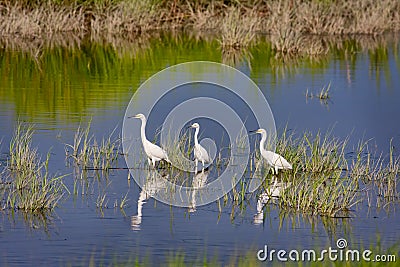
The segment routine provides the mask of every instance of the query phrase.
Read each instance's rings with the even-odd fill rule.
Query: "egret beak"
[[[131,118],[139,118],[138,115],[131,115],[133,116],[129,116],[128,119]]]
[[[259,129],[255,130],[249,131],[249,133],[261,133],[262,131],[262,129]]]

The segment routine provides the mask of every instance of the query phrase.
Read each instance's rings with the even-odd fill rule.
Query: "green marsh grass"
[[[180,169],[185,169],[187,170],[192,169],[192,166],[188,160],[192,159],[193,153],[193,148],[191,145],[193,141],[193,136],[194,132],[191,128],[187,128],[182,134],[178,135],[173,135],[174,130],[168,130],[167,138],[164,149],[167,151],[169,159],[173,162],[175,166]],[[161,132],[157,131],[154,142],[158,139]]]
[[[331,98],[330,91],[331,87],[331,83],[330,83],[326,86],[322,87],[320,91],[316,93],[310,92],[308,88],[307,87],[306,96],[308,98],[315,98],[320,99],[320,100],[325,102]]]
[[[400,175],[400,157],[394,155],[394,149],[391,141],[390,144],[389,154],[387,157],[372,155],[369,153],[365,153],[364,149],[360,149],[356,157],[362,159],[352,163],[352,170],[351,175],[361,180],[368,189],[366,195],[368,202],[368,206],[373,206],[372,201],[374,201],[377,208],[381,208],[393,203],[400,203],[400,194],[398,190],[398,187]]]
[[[269,138],[267,148],[274,142],[276,143],[276,151],[288,160],[293,166],[293,170],[280,171],[279,175],[275,177],[269,173],[269,167],[261,159],[258,149],[258,144],[256,140],[256,150],[252,153],[249,163],[249,168],[246,172],[245,177],[266,177],[265,182],[257,194],[271,187],[272,179],[278,179],[280,183],[285,185],[277,202],[282,211],[286,211],[314,215],[333,217],[345,217],[355,210],[356,205],[372,195],[370,190],[376,190],[376,196],[390,204],[399,199],[399,194],[397,189],[400,165],[400,158],[395,158],[392,149],[388,158],[378,157],[373,157],[368,149],[368,142],[360,141],[358,145],[352,148],[348,144],[351,136],[342,139],[332,136],[332,128],[325,133],[319,132],[313,134],[309,132],[299,135],[284,129],[282,135],[277,138]],[[254,194],[247,194],[249,185],[244,178],[233,175],[231,181],[237,185],[223,199],[223,206],[232,205],[231,215],[233,219],[245,210]],[[189,157],[191,153],[190,146],[188,150],[190,136],[177,140],[167,147],[171,158],[183,153]],[[164,171],[168,173],[168,179],[177,184],[189,186],[190,175],[178,169],[169,168]],[[226,167],[227,161],[219,156],[213,166],[216,170],[217,175]],[[236,142],[238,147],[244,146],[243,138],[238,138]],[[221,211],[221,202],[217,202],[218,208]]]
[[[314,135],[307,133],[299,137],[291,134],[285,129],[277,141],[276,152],[285,157],[294,166],[292,171],[282,171],[276,178],[267,172],[269,168],[254,169],[252,175],[256,177],[267,177],[261,190],[267,190],[274,179],[278,179],[283,183],[287,185],[278,200],[279,207],[283,210],[334,217],[346,216],[351,211],[355,209],[355,205],[366,199],[371,206],[372,198],[377,200],[377,205],[387,204],[399,201],[398,183],[400,166],[400,157],[395,157],[391,149],[388,158],[374,157],[368,149],[368,142],[359,142],[358,146],[352,149],[352,158],[347,157],[351,148],[348,147],[349,137],[343,140],[333,137],[330,130],[323,135],[320,131]],[[255,155],[256,161],[260,161],[260,154],[256,151]]]
[[[293,173],[296,174],[301,172],[308,173],[312,173],[316,174],[321,173],[329,174],[336,171],[342,172],[341,171],[348,168],[347,161],[345,155],[347,147],[348,139],[340,140],[339,138],[333,137],[330,129],[324,134],[319,131],[315,134],[310,133],[305,133],[300,136],[296,136],[294,132],[290,132],[285,128],[283,132],[276,142],[276,152],[288,160],[293,166]],[[256,158],[260,158],[258,151],[256,151]]]
[[[97,199],[93,200],[97,209],[104,216],[104,209],[108,208],[109,199],[107,195],[106,189],[111,182],[108,178],[111,168],[117,168],[117,163],[118,157],[121,153],[119,139],[113,137],[114,131],[111,132],[107,137],[103,137],[100,142],[91,132],[91,121],[89,121],[86,127],[79,126],[75,132],[74,139],[72,144],[65,144],[66,161],[73,169],[73,173],[74,181],[72,193],[75,197],[79,195],[86,196],[97,195]],[[127,201],[126,196],[120,199],[123,207]]]
[[[299,135],[285,128],[279,138],[270,137],[267,146],[271,146],[272,142],[276,142],[276,151],[288,160],[293,166],[293,170],[281,171],[279,175],[273,178],[285,185],[276,203],[283,211],[331,217],[339,217],[346,216],[354,210],[357,204],[366,199],[370,204],[377,199],[377,205],[386,205],[399,199],[399,194],[397,190],[400,160],[395,157],[392,148],[387,158],[373,156],[368,149],[368,142],[361,142],[351,149],[348,145],[350,137],[340,139],[332,135],[332,129],[325,133],[319,132],[314,134],[307,132]],[[251,156],[249,163],[250,169],[246,170],[245,177],[250,176],[266,178],[262,187],[256,194],[248,194],[248,184],[245,178],[233,176],[233,182],[238,182],[231,192],[224,196],[222,203],[218,202],[219,207],[228,205],[232,207],[231,215],[233,219],[242,213],[250,204],[251,198],[263,191],[271,187],[273,177],[265,163],[261,164],[257,140],[256,149]],[[74,144],[67,147],[72,150],[71,155],[78,162],[85,166],[97,166],[101,160],[92,156],[100,153],[99,147],[112,147],[110,155],[103,152],[102,156],[107,158],[117,154],[118,149],[112,146],[111,138],[99,145],[90,134],[90,123],[86,129],[79,128],[75,136]],[[186,170],[191,166],[183,166],[188,161],[182,161],[182,155],[188,159],[192,156],[192,133],[190,129],[174,139],[170,135],[165,147],[171,160],[180,163]],[[162,176],[179,186],[191,186],[192,174],[167,164],[160,163],[157,168],[162,171]],[[227,166],[228,162],[220,153],[213,166],[217,175]],[[245,139],[242,133],[235,141],[239,149],[245,147]],[[101,207],[107,202],[104,194],[100,194],[95,205]],[[121,200],[121,208],[126,202],[126,195]],[[154,139],[158,140],[160,131],[158,131]],[[177,192],[167,192],[173,196]],[[144,154],[142,161],[147,163]]]
[[[91,122],[90,121],[85,129],[84,129],[79,126],[74,136],[73,144],[65,144],[66,155],[67,159],[72,158],[73,162],[82,169],[99,170],[107,171],[111,168],[116,166],[119,153],[120,143],[118,139],[113,138],[114,130],[108,137],[104,137],[98,142],[94,135],[90,135]]]
[[[293,131],[285,129],[279,138],[269,138],[268,142],[276,142],[276,152],[285,157],[293,166],[293,170],[281,171],[277,178],[284,186],[281,195],[276,202],[282,211],[331,217],[346,217],[354,211],[357,204],[372,196],[372,190],[376,190],[375,195],[388,203],[398,200],[399,196],[397,189],[400,160],[395,157],[392,149],[388,158],[380,157],[374,157],[369,150],[367,142],[360,141],[355,147],[349,147],[350,136],[343,139],[332,136],[332,128],[325,133],[319,132],[313,134],[309,132],[298,135]],[[272,186],[272,177],[265,163],[261,164],[257,140],[256,149],[251,156],[245,176],[266,177],[265,181],[261,189],[255,194],[248,194],[248,184],[245,178],[232,176],[233,181],[236,185],[233,190],[224,196],[223,201],[215,203],[220,211],[223,206],[232,206],[231,215],[233,219],[242,213],[251,203],[251,198]],[[179,161],[179,155],[184,155],[189,159],[192,153],[191,144],[191,133],[187,132],[178,138],[169,142],[165,148],[168,152],[170,158]],[[183,186],[190,186],[191,174],[180,169],[169,166],[160,165],[165,177],[173,183]],[[217,175],[225,168],[228,162],[220,153],[213,166]],[[245,146],[244,138],[238,137],[236,144],[239,148]],[[176,192],[169,192],[173,195]]]
[[[124,209],[128,204],[129,200],[128,195],[129,191],[122,197],[121,197],[119,205],[118,205],[120,209]]]
[[[46,160],[42,162],[36,148],[32,148],[32,138],[34,130],[32,125],[25,125],[18,123],[15,129],[14,134],[10,143],[7,176],[7,183],[5,203],[4,206],[10,209],[17,209],[29,212],[36,212],[50,210],[57,206],[65,191],[65,187],[62,181],[63,176],[53,176],[49,174],[48,168],[50,157],[50,153],[47,154]]]
[[[105,208],[108,208],[108,201],[109,201],[107,197],[107,195],[104,191],[103,193],[99,194],[96,201],[96,207],[101,210]]]
[[[279,199],[279,206],[284,210],[292,211],[314,215],[320,215],[333,217],[338,216],[342,216],[352,208],[356,204],[361,201],[358,190],[358,179],[344,178],[339,173],[335,173],[331,176],[327,176],[323,174],[313,175],[301,175],[290,177],[286,177],[282,178],[284,182],[290,184],[282,192]]]

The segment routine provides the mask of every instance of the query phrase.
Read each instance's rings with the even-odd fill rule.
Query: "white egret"
[[[283,170],[288,169],[292,170],[292,165],[284,158],[280,155],[271,151],[266,150],[264,147],[267,135],[266,130],[261,128],[257,130],[256,129],[255,133],[260,133],[262,137],[260,143],[260,152],[263,158],[266,159],[267,163],[275,170],[275,174],[278,174],[278,170],[281,169]]]
[[[147,122],[145,115],[141,114],[138,114],[128,118],[137,118],[141,120],[141,138],[144,149],[146,154],[148,158],[148,163],[152,162],[153,167],[155,167],[155,162],[157,161],[164,160],[170,163],[171,163],[169,159],[168,158],[166,151],[160,147],[154,144],[147,140],[145,133],[146,122]]]
[[[208,153],[205,148],[200,145],[198,141],[198,137],[199,129],[200,127],[198,123],[194,123],[189,127],[197,129],[195,131],[195,133],[194,137],[195,141],[194,149],[195,165],[197,170],[198,161],[201,161],[202,163],[203,169],[205,165],[205,162],[210,163],[211,161],[210,157],[209,157]]]

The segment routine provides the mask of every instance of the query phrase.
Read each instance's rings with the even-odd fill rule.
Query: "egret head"
[[[261,128],[257,130],[256,129],[255,133],[260,133],[258,134],[266,135],[266,130]]]
[[[198,123],[194,123],[189,127],[193,128],[197,128],[196,129],[200,127]]]
[[[145,119],[145,115],[144,115],[140,113],[133,116],[128,117],[131,118]]]

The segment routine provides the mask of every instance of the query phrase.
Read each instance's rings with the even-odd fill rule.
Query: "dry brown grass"
[[[137,0],[138,1],[124,1],[119,3],[114,6],[104,8],[100,6],[93,10],[90,25],[91,33],[97,35],[109,36],[116,35],[122,35],[139,33],[162,28],[162,23],[161,10],[156,10],[154,5],[152,5],[150,0],[145,0],[141,1]]]
[[[260,22],[259,18],[255,15],[255,11],[251,10],[246,13],[242,13],[240,9],[236,8],[229,8],[226,13],[221,22],[219,31],[221,36],[220,42],[223,47],[231,47],[236,48],[245,47],[249,45],[253,40],[255,36],[255,30],[257,29]]]
[[[194,2],[186,1],[156,1],[146,0],[118,1],[105,5],[99,1],[91,2],[87,5],[71,4],[60,5],[47,1],[35,6],[28,6],[22,1],[5,1],[0,4],[0,31],[1,35],[14,34],[30,37],[41,35],[47,35],[60,32],[118,34],[135,33],[157,29],[164,29],[192,27],[197,30],[213,30],[220,33],[227,43],[232,43],[231,39],[237,37],[242,38],[241,31],[247,31],[245,40],[257,31],[273,34],[277,34],[284,38],[292,38],[297,39],[300,34],[379,34],[389,31],[400,31],[400,2],[396,0],[375,1],[371,0],[347,1],[310,1],[292,0],[255,2],[252,6],[245,1],[232,1],[228,3],[219,0]]]
[[[278,27],[281,31],[289,28],[302,34],[332,35],[345,34],[381,34],[388,31],[398,31],[400,28],[400,5],[399,1],[394,0],[372,1],[374,0],[356,1],[298,1],[270,1],[266,4],[269,11],[262,18],[264,22],[262,30],[266,32],[275,33]]]
[[[30,38],[47,36],[47,37],[60,32],[82,32],[86,31],[85,24],[85,14],[83,9],[77,7],[65,6],[59,6],[50,3],[32,8],[27,8],[21,5],[17,4],[8,5],[0,4],[0,35],[13,35]]]
[[[35,43],[38,39],[49,38],[62,34],[67,34],[79,39],[89,35],[92,40],[115,40],[115,38],[134,39],[139,35],[147,35],[159,30],[184,29],[207,34],[214,32],[225,50],[247,47],[256,42],[257,33],[264,33],[275,51],[284,55],[319,55],[328,53],[329,45],[320,37],[359,34],[377,36],[389,31],[395,32],[400,30],[400,2],[396,0],[375,1],[371,0],[345,1],[311,1],[291,0],[255,1],[252,6],[249,1],[219,1],[182,1],[122,0],[106,4],[96,1],[83,4],[70,3],[61,5],[50,2],[32,6],[23,2],[9,1],[0,2],[0,36],[4,39],[25,39]],[[226,58],[237,53],[226,53]],[[235,62],[235,57],[229,58]]]
[[[379,35],[389,31],[398,31],[400,26],[400,2],[391,0],[377,1],[368,0],[364,1],[337,1],[333,2],[317,1],[302,1],[272,1],[267,3],[269,12],[262,16],[259,30],[270,34],[270,40],[276,51],[288,54],[303,53],[310,55],[317,54],[323,54],[327,52],[327,47],[320,42],[308,41],[312,39],[308,36],[345,35],[358,34]]]

